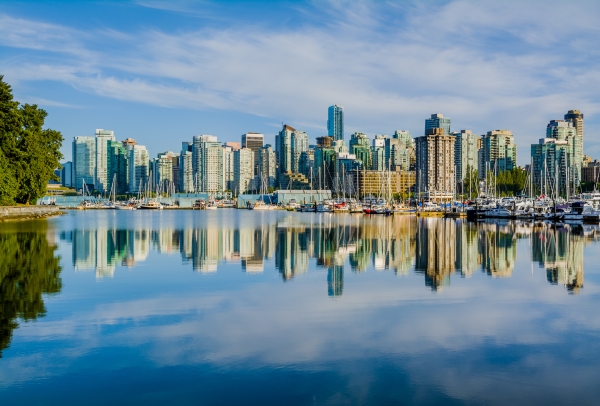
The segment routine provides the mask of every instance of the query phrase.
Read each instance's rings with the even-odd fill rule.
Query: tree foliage
[[[4,205],[18,203],[28,204],[43,196],[46,190],[46,186],[49,180],[58,180],[54,174],[54,170],[60,166],[59,161],[62,157],[60,150],[63,138],[60,132],[49,129],[42,129],[48,113],[34,105],[21,105],[13,99],[12,90],[0,74],[0,204]]]
[[[9,346],[13,330],[18,327],[17,318],[32,320],[45,315],[45,309],[42,294],[49,294],[61,292],[62,284],[60,277],[61,268],[59,264],[59,257],[55,256],[56,247],[49,244],[46,235],[47,224],[44,222],[9,223],[0,228],[0,358],[1,351]]]
[[[517,167],[509,171],[503,171],[499,173],[495,181],[497,190],[500,195],[507,196],[512,196],[517,195],[522,193],[525,187],[528,175],[526,171],[521,168]]]

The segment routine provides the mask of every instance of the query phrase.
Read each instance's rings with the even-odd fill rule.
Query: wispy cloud
[[[570,108],[579,108],[589,116],[600,112],[600,101],[594,90],[600,83],[600,75],[596,69],[598,54],[595,45],[599,30],[595,22],[600,16],[600,8],[593,3],[569,5],[570,11],[565,13],[565,4],[556,2],[489,2],[459,1],[424,5],[417,3],[333,2],[296,6],[304,18],[297,24],[272,29],[266,21],[245,21],[184,31],[145,29],[136,32],[100,31],[81,32],[62,26],[0,16],[1,44],[7,47],[38,50],[44,58],[42,62],[19,66],[9,61],[0,62],[1,69],[13,80],[58,80],[82,90],[108,97],[168,107],[199,109],[212,108],[236,111],[295,122],[323,122],[324,108],[334,102],[345,106],[348,127],[371,133],[407,128],[420,135],[423,119],[432,112],[441,112],[453,118],[453,129],[470,128],[480,133],[497,128],[510,128],[516,135],[524,153],[542,134],[549,118],[558,118]],[[142,6],[187,13],[192,4],[143,1]],[[119,47],[101,50],[89,44],[110,37],[119,37]],[[568,29],[558,31],[553,21]],[[66,61],[59,56],[66,53],[70,55]],[[596,131],[593,123],[586,129]]]

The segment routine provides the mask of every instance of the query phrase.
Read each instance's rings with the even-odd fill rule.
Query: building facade
[[[485,179],[489,170],[493,174],[497,174],[503,171],[510,171],[516,167],[517,157],[517,149],[514,140],[514,136],[510,130],[494,130],[481,137],[481,146],[482,150],[480,157],[484,161],[479,163],[482,170],[479,174],[480,179]]]
[[[73,179],[72,183],[74,188],[78,190],[87,189],[85,190],[91,191],[95,189],[96,161],[96,141],[95,137],[81,136],[76,136],[73,140],[72,146],[73,172],[72,170]]]
[[[427,134],[427,131],[436,128],[443,128],[446,135],[450,134],[451,118],[445,117],[441,114],[437,113],[438,114],[431,114],[431,117],[425,120],[425,134]]]
[[[140,193],[148,189],[149,185],[149,156],[146,147],[141,145],[134,145],[128,148],[129,156],[128,162],[129,178],[129,193]]]
[[[455,188],[454,143],[454,137],[446,134],[443,128],[435,128],[427,130],[427,135],[416,138],[416,188],[415,192],[420,199],[427,199],[434,202],[438,202],[451,201],[454,196]]]
[[[333,105],[328,108],[328,120],[327,122],[328,136],[333,138],[335,140],[343,140],[344,136],[344,110],[343,106]]]
[[[100,129],[96,129],[96,174],[95,179],[97,191],[102,193],[110,190],[108,169],[109,163],[109,143],[115,140],[114,131]]]
[[[254,175],[254,151],[248,148],[242,148],[234,152],[234,194],[242,194],[248,192],[252,186]]]
[[[459,186],[463,181],[467,176],[469,167],[473,171],[478,170],[479,166],[479,137],[470,130],[463,130],[449,134],[455,138],[454,153],[454,158],[456,173],[456,181]]]

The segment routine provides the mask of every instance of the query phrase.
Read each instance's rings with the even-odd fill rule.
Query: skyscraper
[[[255,166],[254,171],[255,171],[254,175],[258,174],[257,164],[258,166],[258,153],[259,149],[263,147],[264,143],[264,134],[257,133],[251,132],[242,135],[242,139],[241,148],[247,148],[253,151],[254,155],[254,164]]]
[[[248,148],[242,148],[234,152],[234,188],[236,193],[241,194],[247,192],[251,186],[254,175],[254,152]]]
[[[328,119],[327,124],[328,132],[328,136],[332,137],[335,140],[343,140],[344,136],[344,110],[343,106],[333,105],[328,108]]]
[[[149,157],[148,152],[145,146],[138,145],[134,145],[128,148],[129,156],[128,162],[129,178],[129,193],[138,193],[148,186],[149,168]]]
[[[497,174],[503,171],[510,171],[516,167],[516,146],[514,142],[514,136],[510,130],[494,130],[481,137],[481,147],[483,150],[479,158],[483,158],[483,162],[479,163],[483,171],[479,173],[480,179],[485,179],[487,175],[487,170]]]
[[[427,135],[415,138],[416,144],[416,189],[417,195],[421,198],[427,198],[431,201],[441,202],[444,201],[449,201],[453,198],[455,189],[454,141],[454,137],[446,134],[443,128],[432,128],[427,130]]]
[[[443,114],[436,113],[438,114],[431,114],[430,118],[425,120],[425,135],[427,135],[427,131],[434,128],[444,128],[444,134],[446,135],[450,134],[451,119],[443,116]]]
[[[267,144],[259,150],[259,154],[258,171],[260,178],[264,180],[268,187],[275,187],[276,183],[276,157],[275,153],[272,148],[271,145]]]
[[[73,169],[72,173],[73,177],[73,187],[78,190],[82,189],[84,184],[86,189],[91,190],[95,189],[96,161],[96,140],[94,137],[82,136],[77,136],[73,138],[72,149]]]
[[[96,190],[100,192],[107,192],[109,189],[108,173],[109,159],[109,142],[115,141],[114,131],[100,129],[96,129],[96,179],[95,177],[96,185]]]
[[[473,134],[471,130],[463,130],[449,134],[455,138],[454,153],[454,158],[456,173],[456,181],[458,185],[465,179],[468,173],[468,168],[470,167],[472,171],[478,170],[478,162],[479,150],[478,146],[479,142],[479,135]]]
[[[217,141],[217,137],[210,135],[193,136],[193,149],[192,153],[193,165],[193,177],[196,191],[209,192],[218,192],[223,191],[223,150],[221,144]]]

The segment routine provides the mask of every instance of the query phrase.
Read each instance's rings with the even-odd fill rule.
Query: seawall
[[[0,206],[0,221],[19,220],[39,219],[64,214],[59,208],[58,206]]]

